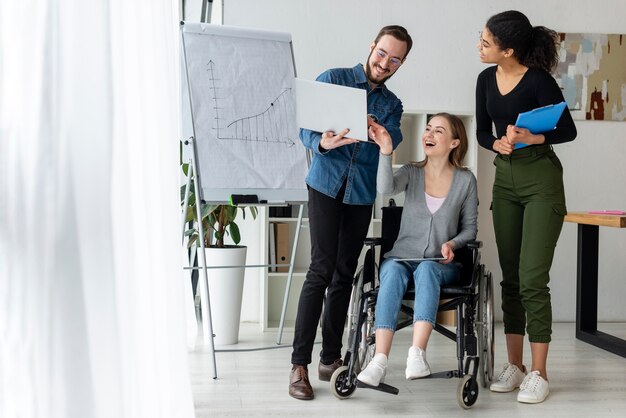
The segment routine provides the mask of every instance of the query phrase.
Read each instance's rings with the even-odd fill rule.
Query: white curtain
[[[178,3],[166,0],[3,0],[0,6],[0,417],[187,417],[194,416],[188,366],[180,250],[178,172],[179,98]]]

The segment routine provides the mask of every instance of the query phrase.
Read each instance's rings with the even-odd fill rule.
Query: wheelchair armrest
[[[466,244],[468,248],[473,249],[477,249],[482,247],[482,241],[476,240],[471,240]]]
[[[367,245],[371,246],[374,245],[382,245],[383,241],[383,239],[379,237],[368,237],[364,240],[364,244]]]

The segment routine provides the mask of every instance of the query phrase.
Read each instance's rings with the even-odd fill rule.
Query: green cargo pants
[[[549,286],[549,274],[557,241],[561,231],[566,210],[561,163],[549,144],[522,148],[514,151],[511,156],[497,155],[494,161],[496,171],[493,189],[492,214],[500,264],[502,271],[502,304],[505,333],[523,335],[528,332],[530,342],[547,343],[551,340],[552,313]]]

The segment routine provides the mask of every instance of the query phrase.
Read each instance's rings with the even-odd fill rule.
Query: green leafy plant
[[[235,221],[239,211],[240,211],[244,220],[247,208],[255,220],[258,212],[255,206],[243,207],[221,204],[205,204],[201,203],[201,218],[205,247],[214,246],[220,248],[225,247],[224,240],[226,236],[230,236],[235,245],[238,245],[241,240],[239,227]],[[189,241],[188,246],[191,247],[199,238],[198,222],[196,206],[198,203],[194,191],[194,180],[192,177],[190,185],[190,189],[186,211],[186,223],[193,221],[193,226],[184,233],[189,237]],[[189,170],[188,163],[180,164],[184,174],[188,176]],[[181,207],[184,203],[185,184],[181,188]],[[211,242],[211,234],[215,239],[215,246]]]

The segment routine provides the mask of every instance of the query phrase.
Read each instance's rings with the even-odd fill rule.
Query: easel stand
[[[184,269],[198,269],[202,271],[202,277],[199,278],[202,319],[203,341],[208,342],[213,364],[213,378],[217,379],[217,370],[215,353],[221,351],[235,351],[233,350],[215,350],[210,298],[210,293],[208,281],[208,269],[239,268],[246,268],[289,267],[281,316],[277,345],[281,345],[282,334],[293,275],[294,263],[298,245],[300,230],[302,226],[304,203],[300,203],[294,242],[291,254],[290,264],[264,264],[233,266],[208,266],[205,252],[204,233],[202,222],[197,223],[201,251],[199,259],[200,264],[197,268],[189,265]],[[194,182],[194,191],[196,198],[196,215],[198,220],[202,220],[202,205],[199,199],[201,187],[199,176],[194,175],[199,172],[195,157],[190,157],[188,175],[185,191],[182,215],[182,227],[183,245],[185,244],[186,216],[186,210],[188,204],[191,179],[195,177]],[[183,141],[186,146],[192,146],[191,156],[196,156],[194,138]]]
[[[200,252],[200,262],[203,275],[199,280],[202,311],[202,323],[203,337],[204,341],[209,343],[209,349],[212,357],[213,369],[213,378],[217,379],[217,370],[215,354],[214,338],[211,311],[206,257],[203,226],[201,221],[202,217],[201,211],[202,206],[198,200],[196,201],[196,216],[199,221],[197,224],[201,251]],[[184,244],[185,223],[191,180],[198,171],[196,159],[192,157],[189,161],[188,177],[185,189],[184,201],[182,213],[182,235]],[[200,193],[199,177],[194,182],[194,191],[196,199],[199,199]],[[194,151],[191,155],[196,155],[193,137],[188,139],[183,144],[191,146]]]
[[[302,225],[303,214],[304,204],[301,204],[300,206],[295,234],[294,243],[292,250],[289,267],[287,282],[285,287],[285,291],[283,303],[279,325],[279,329],[276,344],[280,345],[282,340],[282,336],[284,325],[289,296],[291,287],[296,254],[299,238],[300,232]]]
[[[191,178],[194,182],[197,218],[202,219],[203,203],[246,205],[282,205],[289,203],[303,205],[309,199],[303,179],[306,177],[306,150],[298,140],[294,98],[292,88],[296,74],[291,34],[286,33],[182,21],[180,25],[182,98],[181,102],[182,138],[191,138],[183,142],[192,148],[183,147],[183,160],[188,161],[190,174],[184,200],[188,202]],[[214,372],[213,378],[217,378],[214,341],[207,268],[223,269],[228,267],[207,267],[204,240],[200,239],[199,246],[202,254],[198,258],[199,267],[184,267],[203,271],[199,278],[200,299],[202,306],[202,329],[213,358]],[[296,235],[291,262],[283,264],[240,265],[235,268],[266,268],[270,266],[288,267],[289,273],[281,321],[281,335],[293,272],[296,246],[300,236]],[[258,163],[252,166],[240,150],[254,150]],[[200,223],[197,230],[202,238],[206,233]],[[298,234],[301,226],[303,209],[301,208],[298,223]],[[240,96],[242,100],[230,101],[225,98]],[[208,13],[211,5],[209,0],[204,11]],[[247,58],[233,60],[233,55]],[[251,92],[247,85],[256,85]],[[196,118],[202,119],[202,123],[196,123]]]

